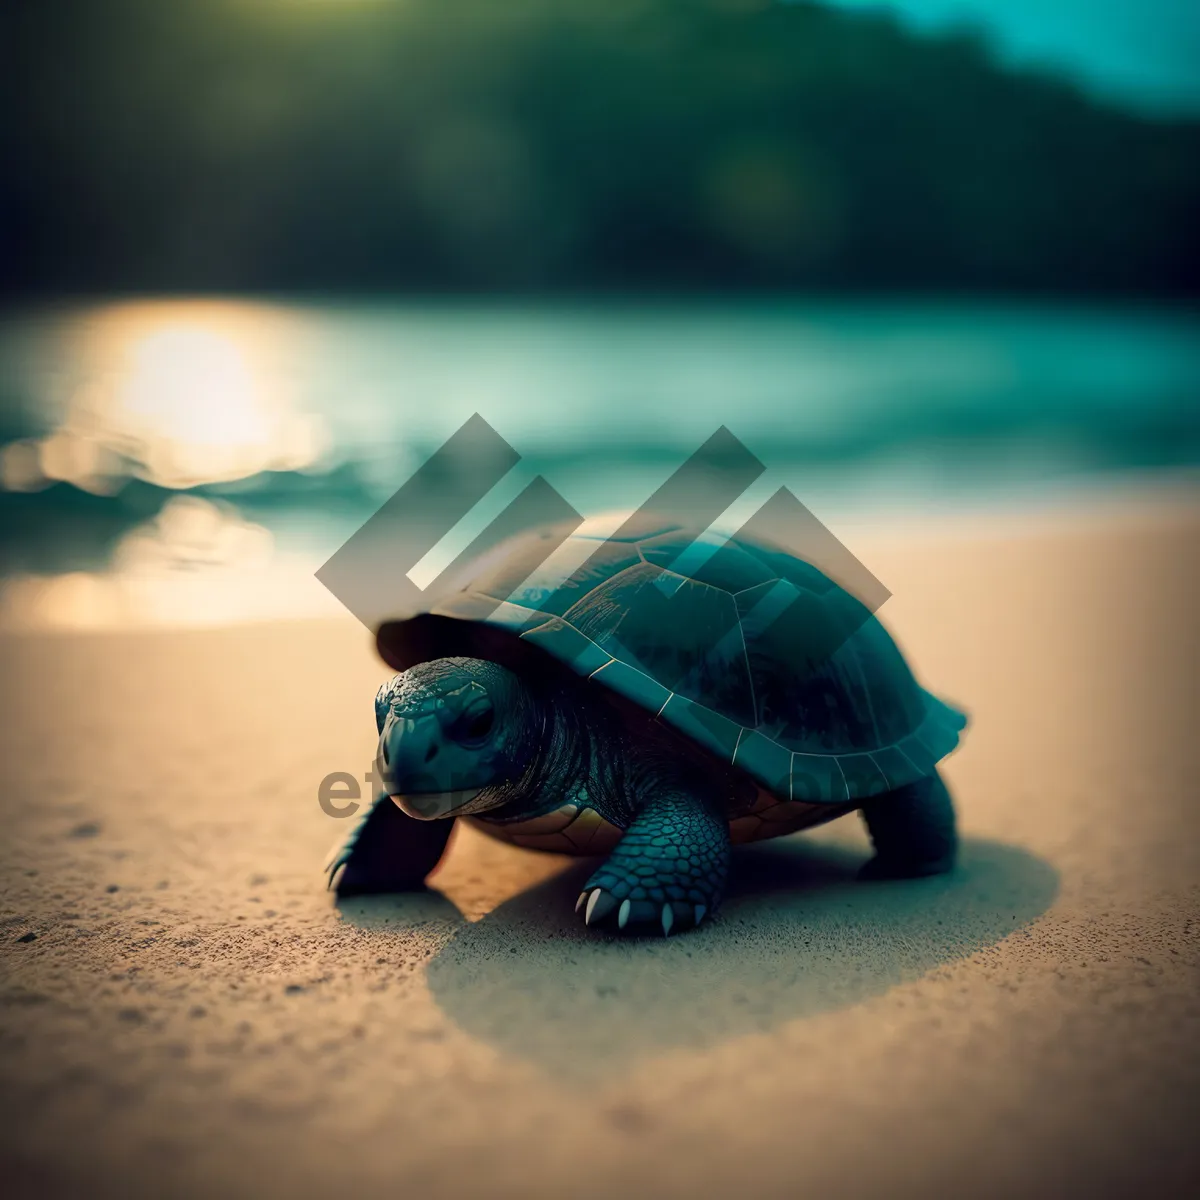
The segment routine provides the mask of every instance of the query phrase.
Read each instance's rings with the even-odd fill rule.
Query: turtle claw
[[[612,895],[600,888],[592,890],[585,909],[585,924],[590,925],[600,922],[617,907],[617,901]]]
[[[340,873],[349,860],[350,855],[348,851],[344,851],[333,856],[323,865],[323,871],[326,876],[326,891],[335,890],[337,881]]]
[[[627,897],[619,899],[613,893],[602,887],[587,887],[580,893],[575,906],[576,913],[582,913],[587,927],[605,927],[615,932],[627,933],[633,935],[659,933],[664,936],[696,927],[704,920],[709,911],[707,905],[676,901],[660,901]]]
[[[702,923],[709,910],[706,905],[676,901],[666,903],[662,906],[661,921],[664,936],[670,936],[679,929],[694,929]]]

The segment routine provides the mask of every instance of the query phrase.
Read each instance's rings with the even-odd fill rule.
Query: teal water
[[[96,569],[112,559],[128,536],[180,495],[196,497],[265,529],[274,543],[322,560],[473,412],[480,412],[523,456],[518,475],[541,473],[581,511],[637,504],[719,426],[727,425],[767,466],[772,488],[787,483],[810,507],[950,505],[1125,472],[1191,467],[1200,462],[1200,314],[1188,310],[941,302],[787,302],[497,306],[372,302],[313,303],[163,300],[10,311],[0,322],[0,546],[7,572]]]
[[[1067,73],[1098,92],[1137,106],[1173,111],[1200,111],[1200,79],[1195,68],[1200,45],[1200,8],[1187,0],[1004,0],[1004,4],[990,0],[832,0],[838,7],[894,11],[918,29],[935,31],[965,26],[982,31],[1005,58]]]

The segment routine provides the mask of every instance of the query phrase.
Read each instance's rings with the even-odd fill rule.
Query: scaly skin
[[[730,855],[728,812],[737,786],[732,771],[718,769],[681,737],[637,709],[620,709],[600,692],[565,681],[547,700],[547,739],[518,794],[482,816],[489,821],[522,820],[556,810],[581,796],[604,820],[626,832],[617,847],[587,883],[576,906],[586,924],[629,933],[663,933],[695,927],[718,909],[724,890]]]
[[[385,683],[376,699],[381,775],[388,787],[334,857],[333,871],[341,870],[338,892],[403,890],[419,885],[441,856],[454,817],[471,815],[502,830],[573,805],[594,810],[604,821],[624,832],[615,850],[587,882],[575,908],[585,923],[626,933],[671,932],[698,926],[718,909],[724,892],[730,856],[730,820],[749,810],[758,790],[742,773],[714,761],[679,733],[595,685],[562,672],[522,678],[498,664],[478,659],[449,658],[416,665]],[[956,848],[952,810],[941,779],[935,777],[872,799],[863,809],[878,853],[865,872],[870,878],[930,874],[950,869]]]
[[[701,794],[669,785],[655,786],[614,852],[585,885],[576,906],[588,924],[608,923],[623,931],[660,930],[667,936],[675,929],[697,926],[719,906],[728,872],[730,843],[727,815],[715,803],[704,799]]]
[[[334,858],[332,871],[342,868],[339,892],[411,888],[435,866],[446,838],[426,836],[422,828],[433,815],[448,827],[453,816],[472,815],[503,827],[582,801],[609,823],[626,832],[615,852],[589,882],[579,906],[584,922],[632,933],[690,928],[715,911],[723,893],[729,858],[728,808],[737,786],[732,771],[720,771],[678,734],[657,724],[649,715],[607,699],[600,690],[574,678],[521,679],[494,663],[468,659],[444,659],[410,668],[383,685],[376,701],[381,771],[402,812],[391,813],[383,795]],[[479,692],[488,696],[497,713],[488,737],[466,746],[454,736],[466,716],[487,706]]]

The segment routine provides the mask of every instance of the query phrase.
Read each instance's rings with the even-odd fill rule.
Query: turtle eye
[[[455,720],[448,731],[450,737],[459,744],[467,746],[482,744],[492,730],[495,717],[495,711],[490,701],[485,700],[474,704]]]

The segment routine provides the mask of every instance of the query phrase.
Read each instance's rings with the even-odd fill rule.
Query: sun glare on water
[[[212,302],[161,302],[103,309],[87,326],[86,358],[95,364],[90,378],[71,396],[60,427],[43,446],[49,468],[75,463],[105,464],[166,488],[181,488],[237,480],[266,470],[290,470],[310,466],[322,452],[321,428],[315,418],[298,413],[272,361],[283,316],[253,305]],[[62,444],[92,443],[92,454]]]
[[[6,623],[98,627],[151,623],[208,624],[324,607],[322,590],[311,577],[311,565],[289,561],[275,549],[270,531],[243,519],[233,505],[185,492],[198,486],[229,483],[265,472],[316,469],[329,441],[319,417],[299,411],[287,385],[279,344],[296,318],[265,306],[209,301],[170,301],[115,305],[99,310],[81,324],[83,376],[66,393],[56,427],[45,436],[12,443],[0,452],[0,479],[9,491],[38,491],[60,481],[99,495],[115,495],[134,478],[181,494],[168,497],[156,517],[125,534],[107,571],[9,579],[3,591]]]

